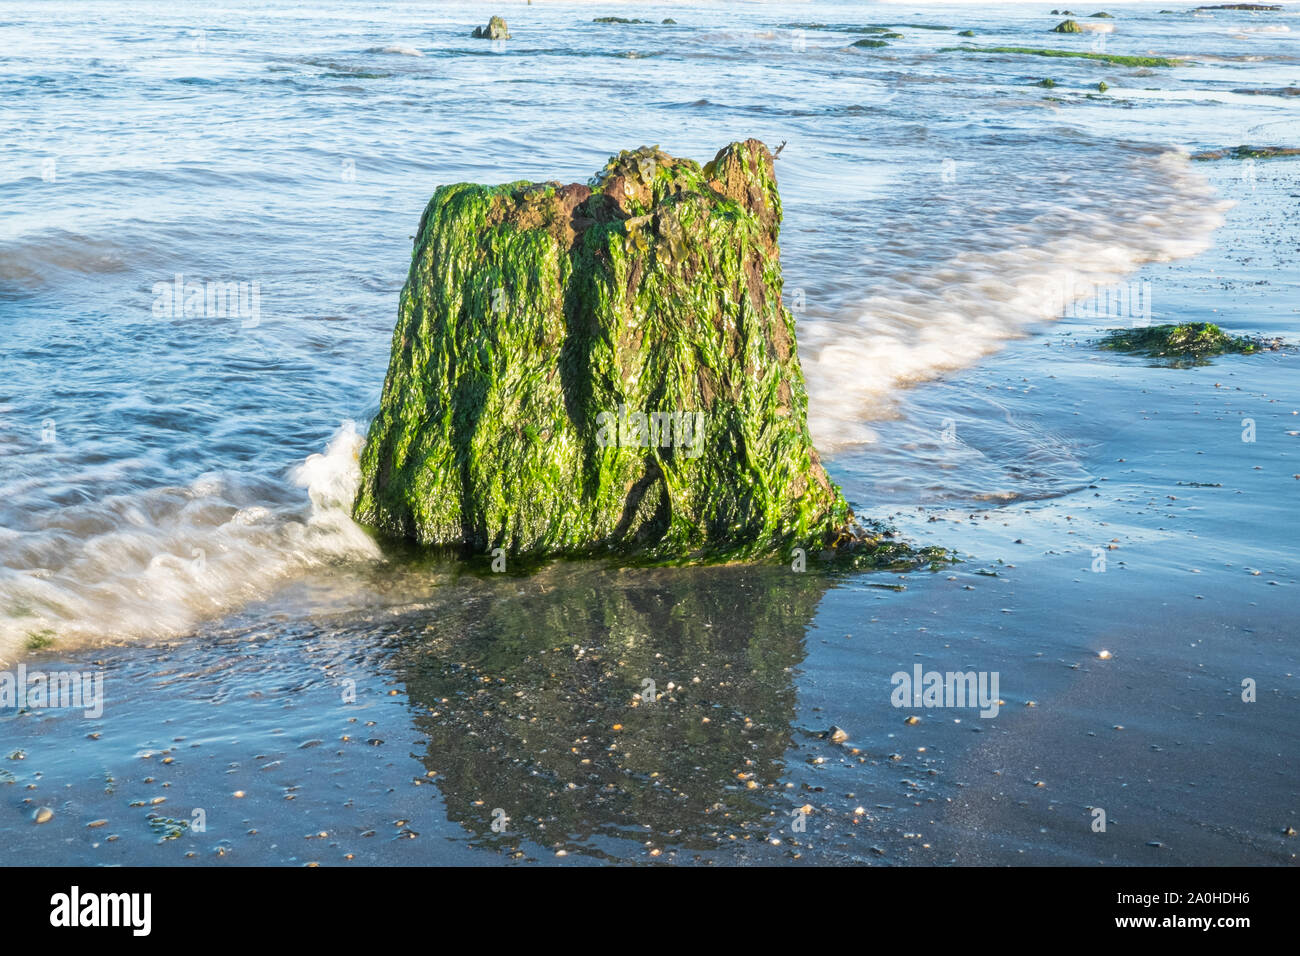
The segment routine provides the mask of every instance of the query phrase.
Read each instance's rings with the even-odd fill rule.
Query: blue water
[[[468,37],[485,13],[471,6],[274,2],[187,10],[166,3],[53,3],[7,8],[0,19],[0,348],[0,655],[31,639],[174,634],[268,594],[303,571],[331,561],[374,561],[375,548],[343,518],[355,439],[376,407],[413,229],[435,187],[451,181],[586,180],[614,151],[647,143],[703,160],[735,138],[787,144],[777,166],[787,214],[782,240],[788,298],[798,317],[815,437],[832,459],[878,439],[876,422],[906,414],[898,388],[965,367],[1054,317],[1063,289],[1124,282],[1141,263],[1188,256],[1207,248],[1223,209],[1194,165],[1169,149],[1297,140],[1295,98],[1232,92],[1293,86],[1300,75],[1297,14],[1157,15],[1155,5],[1114,7],[1113,33],[1058,36],[1037,6],[978,7],[847,3],[636,6],[649,25],[592,24],[610,4],[501,4],[514,38],[499,44]],[[1189,66],[1158,71],[1065,60],[937,52],[966,41],[1189,57]],[[242,284],[258,314],[178,314],[157,290],[183,282]],[[888,23],[904,36],[882,49],[856,49],[841,25]],[[290,472],[338,435],[334,457],[303,479]],[[1044,461],[1045,483],[1072,472],[1072,463]]]

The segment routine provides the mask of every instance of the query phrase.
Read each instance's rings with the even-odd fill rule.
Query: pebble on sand
[[[33,819],[36,824],[43,824],[48,822],[54,817],[54,813],[52,809],[48,807],[41,807],[34,812]]]

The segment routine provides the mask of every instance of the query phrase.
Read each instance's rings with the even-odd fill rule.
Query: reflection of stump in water
[[[424,762],[442,789],[449,815],[489,845],[528,852],[562,847],[608,858],[641,857],[646,843],[669,850],[709,850],[741,838],[761,839],[789,805],[779,782],[796,704],[790,669],[803,659],[803,634],[828,583],[816,576],[769,568],[733,567],[598,572],[589,567],[554,569],[527,579],[500,579],[500,588],[441,612],[421,641],[405,643],[394,662],[416,710],[415,725],[430,741]],[[510,818],[503,834],[492,831],[493,811],[499,808]],[[653,680],[657,703],[637,701]]]

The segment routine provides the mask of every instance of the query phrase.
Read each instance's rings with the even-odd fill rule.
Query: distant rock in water
[[[1083,32],[1081,28],[1077,22],[1073,20],[1066,20],[1052,28],[1051,32],[1062,33],[1076,33]]]
[[[382,401],[361,457],[362,481],[353,511],[357,520],[389,536],[481,554],[497,548],[520,555],[632,554],[655,560],[724,560],[829,548],[859,556],[888,546],[855,530],[849,506],[820,463],[806,424],[807,395],[795,343],[795,322],[783,303],[778,239],[781,211],[772,153],[759,141],[727,145],[706,166],[647,147],[615,156],[589,184],[448,185],[438,188],[423,214],[400,309]]]
[[[1225,10],[1252,11],[1281,11],[1284,7],[1277,5],[1255,4],[1244,3],[1240,4],[1225,4],[1205,6],[1200,6],[1194,9],[1200,11]]]
[[[493,40],[512,39],[506,23],[502,17],[493,15],[486,27],[476,27],[471,35],[476,38],[485,38]]]
[[[594,18],[592,22],[597,23],[634,24],[651,23],[651,21],[638,18],[627,18],[616,16],[606,16],[602,17]]]

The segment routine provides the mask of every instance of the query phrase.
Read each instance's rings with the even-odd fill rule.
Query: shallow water
[[[197,21],[165,4],[107,2],[6,11],[1,19],[0,144],[0,659],[108,659],[119,697],[98,757],[74,718],[34,714],[4,720],[30,753],[16,768],[73,786],[57,820],[96,814],[98,760],[129,779],[139,751],[169,746],[150,716],[163,698],[181,735],[211,748],[211,769],[176,769],[190,806],[209,806],[230,764],[279,749],[283,779],[242,805],[270,840],[186,837],[157,852],[142,813],[112,851],[145,863],[220,848],[242,863],[307,859],[277,837],[308,825],[283,799],[313,771],[349,793],[315,810],[332,832],[343,798],[375,817],[414,818],[388,790],[435,770],[440,803],[417,802],[424,832],[454,837],[446,853],[395,834],[376,852],[338,844],[360,859],[458,859],[470,847],[650,860],[647,839],[673,856],[979,861],[1145,861],[1165,807],[1176,807],[1179,861],[1277,861],[1294,790],[1294,530],[1296,391],[1289,352],[1170,371],[1086,348],[1097,328],[1153,320],[1206,319],[1296,339],[1295,162],[1191,164],[1179,150],[1300,141],[1294,98],[1233,92],[1298,86],[1300,15],[1158,15],[1158,5],[1116,7],[1103,52],[1189,57],[1175,70],[937,51],[961,43],[1101,49],[1095,36],[1055,36],[1045,8],[835,4],[644,6],[635,15],[679,25],[595,25],[596,4],[501,5],[515,38],[502,46],[467,38],[479,10],[266,4],[213,9]],[[969,556],[950,574],[801,581],[778,569],[630,572],[581,563],[496,582],[381,550],[346,518],[358,444],[379,396],[412,231],[433,188],[451,181],[586,180],[613,151],[646,143],[704,161],[726,142],[753,136],[778,146],[787,301],[796,312],[815,438],[856,509]],[[925,718],[923,745],[889,703],[889,675],[914,661],[1003,672],[1001,720]],[[425,743],[350,752],[331,763],[296,742],[351,735],[331,670],[351,659],[361,690],[397,687],[384,737]],[[175,278],[258,284],[241,315],[176,315],[161,296]],[[645,678],[696,688],[652,725],[626,708]],[[1103,851],[1089,840],[1085,807],[1094,799],[1141,823]],[[1232,767],[1205,804],[1195,761],[1151,756],[1200,744]],[[898,24],[889,48],[857,50],[836,24]],[[1117,286],[1129,296],[1120,314],[1082,315],[1069,301]],[[1238,714],[1214,703],[1250,674],[1260,674],[1260,707]],[[808,801],[827,821],[821,840],[789,833],[789,810]],[[499,720],[474,698],[486,683],[504,684],[519,711]],[[487,825],[500,806],[528,836],[507,846]],[[833,723],[848,727],[856,755],[817,736]],[[1207,823],[1235,786],[1240,820]],[[1218,712],[1232,714],[1205,732],[1175,715]],[[1120,767],[1100,788],[1079,764]],[[254,698],[299,711],[251,717]],[[1079,831],[1048,824],[1065,799]],[[563,652],[559,692],[541,658]],[[1113,555],[1107,575],[1090,572],[1097,547]],[[1248,414],[1262,438],[1245,446],[1239,421]],[[1118,723],[1143,733],[1097,744]]]

